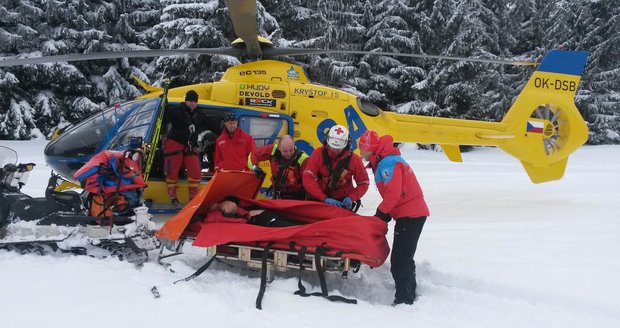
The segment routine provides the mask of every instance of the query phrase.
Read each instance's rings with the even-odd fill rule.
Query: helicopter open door
[[[239,127],[252,136],[256,143],[257,147],[261,147],[265,145],[274,143],[278,137],[288,134],[293,134],[293,121],[290,116],[283,114],[267,113],[257,110],[252,110],[240,108],[204,106],[199,105],[197,110],[203,111],[208,118],[210,125],[219,125],[218,130],[213,126],[208,128],[213,131],[218,135],[222,132],[219,123],[226,113],[232,111],[237,115],[239,123]],[[168,206],[169,202],[166,190],[166,185],[163,178],[163,172],[157,172],[163,167],[163,163],[158,163],[157,158],[153,164],[154,172],[147,182],[149,187],[145,191],[145,198],[153,205],[151,209],[151,214],[168,214],[173,213]],[[186,204],[188,200],[187,190],[184,179],[181,179],[177,185],[177,195],[179,200],[182,204]],[[270,185],[269,175],[264,181],[267,181],[261,190],[261,196],[264,197],[268,196],[266,187]],[[268,175],[270,174],[269,163],[266,162],[259,163]],[[203,175],[203,183],[207,183],[208,178]],[[176,104],[170,103],[170,107]]]

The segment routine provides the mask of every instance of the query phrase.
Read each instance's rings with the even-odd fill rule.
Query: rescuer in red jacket
[[[310,197],[329,204],[353,210],[357,210],[359,206],[359,201],[368,189],[369,185],[368,175],[360,157],[351,151],[351,142],[348,131],[343,125],[335,125],[327,133],[322,147],[317,148],[307,160],[308,164],[303,172],[303,185]],[[355,179],[356,186],[352,185]]]
[[[237,116],[232,112],[228,112],[223,119],[224,128],[221,134],[216,140],[216,146],[214,159],[216,171],[223,170],[249,171],[247,164],[249,153],[256,151],[256,145],[252,136],[248,134],[238,127]]]
[[[396,290],[394,304],[413,304],[416,296],[416,279],[414,255],[420,235],[427,217],[430,213],[424,198],[421,188],[413,171],[406,161],[400,155],[400,151],[393,146],[393,139],[389,134],[379,138],[377,132],[368,130],[361,136],[358,143],[362,157],[370,162],[378,190],[383,199],[376,211],[375,215],[388,223],[393,216],[395,223],[391,257],[391,271],[395,284]]]
[[[179,178],[179,172],[182,167],[186,168],[187,174],[188,195],[190,200],[198,193],[201,176],[201,168],[198,153],[197,134],[202,126],[205,117],[196,110],[198,99],[198,94],[193,90],[186,92],[185,102],[174,108],[167,109],[164,118],[165,124],[170,126],[169,127],[164,145],[164,169],[167,186],[168,195],[171,200],[172,207],[176,209],[179,205],[177,198],[177,185]]]
[[[265,174],[258,164],[259,162],[269,160],[272,174],[271,180],[273,191],[273,199],[291,199],[302,200],[306,199],[306,193],[302,184],[302,173],[305,168],[308,157],[305,153],[295,147],[294,139],[289,135],[284,135],[279,138],[277,143],[264,146],[251,153],[249,157],[249,161],[248,165],[257,176],[262,179]]]

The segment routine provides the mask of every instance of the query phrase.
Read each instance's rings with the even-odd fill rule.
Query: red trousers
[[[165,159],[164,168],[166,177],[166,181],[168,189],[168,196],[172,199],[178,198],[177,197],[176,191],[179,178],[179,172],[182,166],[186,169],[188,178],[188,192],[190,201],[198,192],[201,176],[201,168],[198,155],[195,149],[190,153],[188,146],[171,139],[166,139],[164,146],[164,155]]]

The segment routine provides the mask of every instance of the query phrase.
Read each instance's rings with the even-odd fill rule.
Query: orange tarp
[[[217,171],[211,180],[200,192],[197,196],[193,199],[178,213],[170,219],[155,233],[156,237],[171,240],[178,240],[194,215],[201,207],[221,201],[225,197],[231,195],[244,198],[254,198],[258,191],[261,182],[252,172],[226,171]]]

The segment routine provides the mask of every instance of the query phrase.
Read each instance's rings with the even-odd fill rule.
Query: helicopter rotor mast
[[[226,0],[226,4],[228,8],[231,21],[236,35],[244,41],[245,45],[245,50],[248,57],[252,59],[262,59],[262,51],[257,34],[257,25],[256,0]]]

